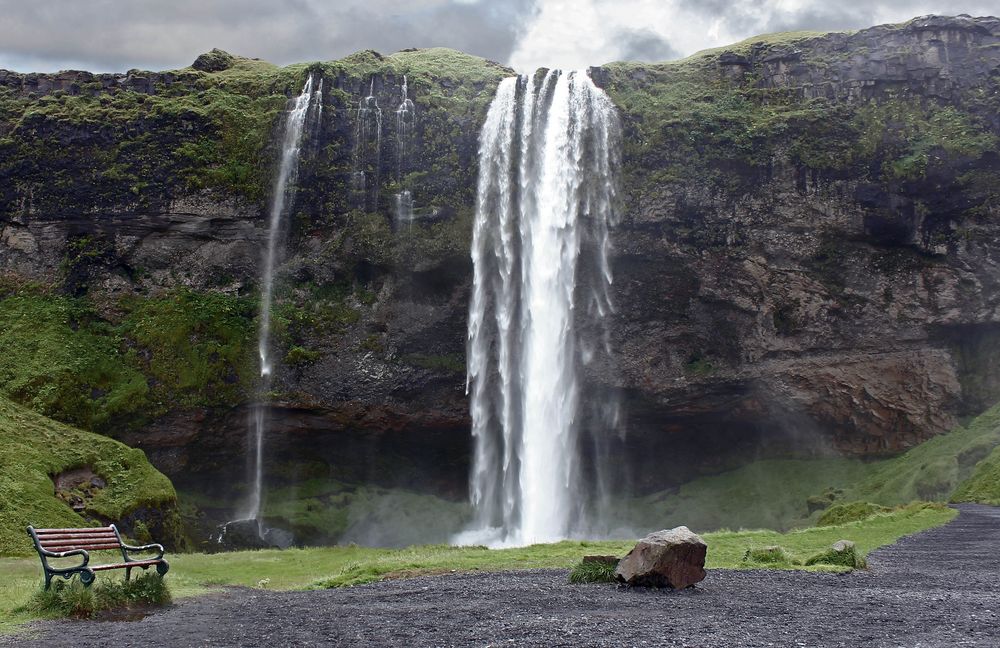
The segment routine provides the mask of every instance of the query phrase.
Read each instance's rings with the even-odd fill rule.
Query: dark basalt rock
[[[609,340],[618,365],[583,367],[583,402],[613,391],[627,414],[626,434],[612,448],[632,470],[636,491],[653,491],[760,456],[811,455],[833,451],[861,457],[895,454],[955,426],[960,416],[985,409],[1000,392],[1000,199],[1000,156],[930,149],[921,176],[890,174],[904,140],[892,118],[873,137],[873,149],[860,150],[855,112],[905,100],[904,109],[949,109],[980,134],[1000,137],[1000,18],[928,17],[906,23],[774,44],[763,41],[687,63],[593,68],[593,79],[619,100],[635,89],[651,92],[681,64],[704,76],[706,89],[691,96],[692,110],[704,111],[738,93],[724,117],[737,122],[768,102],[800,102],[800,109],[754,158],[728,140],[713,141],[711,123],[692,160],[731,182],[722,186],[683,177],[667,154],[693,136],[658,123],[657,103],[621,105],[625,138],[622,219],[611,232],[614,303]],[[318,455],[339,476],[391,486],[421,487],[458,499],[465,491],[470,443],[464,365],[471,264],[468,254],[475,191],[477,134],[494,88],[480,78],[439,80],[428,69],[409,72],[418,112],[411,173],[418,216],[409,230],[392,221],[394,121],[384,123],[381,183],[360,200],[350,188],[357,100],[372,87],[384,112],[399,104],[401,74],[352,73],[349,61],[326,77],[327,119],[305,149],[279,280],[287,289],[287,330],[275,341],[281,359],[295,346],[320,355],[276,368],[272,449],[275,464]],[[100,314],[114,319],[119,299],[177,288],[253,295],[267,233],[266,197],[180,180],[192,150],[202,154],[224,140],[213,119],[189,110],[140,111],[125,124],[83,124],[49,118],[42,110],[0,122],[0,272],[92,298]],[[184,403],[157,420],[113,428],[118,437],[142,449],[177,483],[203,484],[244,470],[247,404]],[[170,96],[205,80],[201,73],[165,73],[25,75],[0,71],[0,86],[19,98],[80,91],[105,99],[124,89]],[[113,145],[125,152],[147,140],[156,144],[136,157],[135,179],[123,183],[93,172],[95,155]],[[271,149],[262,148],[212,174],[266,180]],[[823,145],[851,160],[826,167],[799,150],[822,125],[836,128]],[[101,244],[69,269],[68,248],[83,236]],[[260,96],[294,92],[301,80],[258,88]],[[428,113],[427,88],[450,101],[450,109]],[[213,70],[229,56],[212,52],[195,69]],[[370,53],[357,55],[373,65],[383,60]],[[824,121],[807,121],[821,107]]]

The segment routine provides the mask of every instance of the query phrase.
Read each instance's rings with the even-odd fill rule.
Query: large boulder
[[[706,543],[697,535],[684,526],[680,526],[671,530],[663,530],[651,533],[641,540],[619,563],[615,573],[618,580],[629,585],[660,587],[670,587],[676,589],[686,588],[699,582],[705,578],[706,573],[704,568],[707,549]]]

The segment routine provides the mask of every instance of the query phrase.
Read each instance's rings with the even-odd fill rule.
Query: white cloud
[[[522,72],[541,67],[580,68],[622,59],[630,50],[622,35],[637,32],[655,35],[668,49],[685,56],[702,49],[727,45],[755,35],[777,31],[802,30],[830,31],[857,29],[884,23],[900,22],[929,13],[987,15],[1000,13],[1000,4],[993,0],[782,0],[541,0],[539,10],[518,42],[511,57],[511,65]]]

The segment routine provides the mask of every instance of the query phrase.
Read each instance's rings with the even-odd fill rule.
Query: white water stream
[[[592,345],[581,339],[580,318],[603,319],[610,310],[607,226],[613,221],[619,133],[617,113],[610,99],[582,72],[549,71],[546,75],[505,79],[501,82],[480,135],[477,208],[472,247],[474,281],[468,326],[468,380],[475,447],[470,490],[476,517],[471,528],[454,539],[459,544],[521,545],[560,540],[583,530],[588,523],[588,504],[600,482],[582,483],[579,366],[590,361]],[[595,253],[589,272],[580,271],[582,242]]]
[[[275,179],[269,211],[267,247],[264,256],[264,266],[261,282],[261,295],[258,340],[261,379],[258,388],[258,401],[253,410],[251,426],[253,480],[249,498],[240,519],[259,520],[263,491],[263,451],[267,422],[267,405],[264,401],[270,389],[273,367],[270,345],[271,313],[275,268],[278,256],[286,213],[293,204],[303,135],[310,113],[318,120],[322,104],[322,81],[315,92],[312,75],[307,80],[302,91],[285,117],[284,130],[278,172]]]

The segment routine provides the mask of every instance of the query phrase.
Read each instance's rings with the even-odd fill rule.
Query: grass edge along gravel
[[[366,548],[355,545],[299,549],[248,551],[213,554],[178,554],[171,556],[172,569],[166,578],[174,599],[206,594],[218,586],[240,586],[279,590],[332,588],[421,575],[479,571],[488,572],[543,568],[571,569],[585,554],[624,555],[634,544],[634,540],[610,541],[572,541],[510,549],[488,549],[484,547],[418,546],[395,550]],[[841,525],[811,528],[783,533],[767,530],[710,532],[702,535],[708,545],[707,569],[746,569],[742,559],[749,547],[780,545],[792,556],[802,561],[841,539],[854,541],[863,556],[879,547],[896,542],[899,538],[947,523],[958,513],[941,505],[919,503]],[[0,572],[6,574],[0,585],[0,633],[14,632],[24,623],[39,617],[24,611],[15,614],[41,586],[41,572],[36,558],[0,558]],[[780,565],[775,567],[842,573],[848,568],[824,565],[805,567]]]

